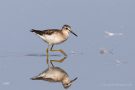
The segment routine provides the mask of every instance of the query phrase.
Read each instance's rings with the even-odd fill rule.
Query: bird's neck
[[[68,77],[65,77],[62,82],[63,84],[66,83],[70,83],[70,81]]]
[[[71,31],[66,30],[62,30],[63,35],[67,37],[68,39],[69,33]]]

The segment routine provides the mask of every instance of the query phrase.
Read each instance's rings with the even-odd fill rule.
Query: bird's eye
[[[69,84],[66,84],[66,86],[69,86]]]
[[[65,29],[68,30],[67,26]]]

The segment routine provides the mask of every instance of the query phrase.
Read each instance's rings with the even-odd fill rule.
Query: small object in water
[[[103,32],[109,37],[116,36],[122,36],[124,34],[122,33],[115,33],[107,31]]]
[[[78,78],[76,77],[75,79],[71,80],[70,80],[68,75],[64,70],[59,67],[50,67],[48,68],[40,74],[37,76],[30,79],[35,80],[43,80],[51,82],[61,82],[64,88],[69,88],[73,82]]]
[[[104,33],[108,36],[114,36],[115,34],[111,32],[105,31]]]
[[[113,52],[112,51],[105,48],[101,48],[100,50],[100,54],[109,54],[107,53],[113,54]]]
[[[123,60],[117,59],[115,60],[116,64],[127,64],[128,62]]]

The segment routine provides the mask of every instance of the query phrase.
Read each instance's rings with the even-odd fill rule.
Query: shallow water
[[[134,48],[135,44],[134,42],[135,34],[134,36],[135,31],[134,18],[135,14],[134,10],[135,6],[135,0],[101,0],[66,0],[68,1],[58,0],[54,1],[50,0],[37,0],[39,1],[25,0],[20,1],[16,0],[9,1],[3,0],[5,1],[0,1],[0,12],[1,10],[0,23],[1,27],[0,32],[0,90],[53,90],[57,90],[64,89],[60,83],[52,83],[44,81],[34,81],[30,79],[32,77],[38,74],[44,70],[48,67],[46,63],[46,51],[47,45],[38,37],[34,34],[29,31],[33,28],[36,29],[60,28],[64,24],[70,24],[73,30],[78,36],[77,38],[71,34],[69,39],[65,42],[63,44],[54,46],[54,49],[62,49],[66,52],[68,56],[63,63],[54,63],[55,65],[64,69],[69,75],[71,79],[78,76],[78,78],[69,89],[70,90],[127,90],[135,90],[135,74],[134,70],[135,66],[135,52]],[[59,51],[54,53],[50,52],[50,60],[58,60],[64,57]],[[121,33],[124,35],[117,36],[119,35],[108,36],[106,37],[105,31],[112,32]],[[114,54],[107,53],[101,54],[100,51],[101,47],[111,51]]]

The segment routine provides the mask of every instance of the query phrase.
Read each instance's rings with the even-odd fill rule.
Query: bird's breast
[[[44,35],[43,40],[48,43],[51,44],[59,44],[65,41],[65,39],[66,41],[68,37],[64,36],[60,34],[54,34],[50,35]]]

